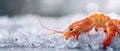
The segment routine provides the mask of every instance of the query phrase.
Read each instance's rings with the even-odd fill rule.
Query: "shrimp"
[[[120,37],[120,20],[114,19],[111,18],[103,13],[94,13],[88,16],[84,19],[80,20],[78,20],[72,23],[67,29],[63,31],[59,31],[51,29],[45,26],[39,21],[43,27],[54,32],[63,34],[66,40],[67,40],[71,37],[73,37],[77,40],[79,40],[79,36],[80,36],[82,32],[87,33],[88,33],[88,36],[91,37],[91,35],[89,35],[89,31],[93,29],[95,26],[95,31],[97,32],[99,28],[103,28],[103,30],[106,34],[107,35],[103,41],[102,45],[103,43],[103,48],[107,48],[105,47],[108,46],[112,43],[114,37],[115,37],[117,31],[117,35],[119,35]]]
[[[66,41],[68,39],[71,37],[75,37],[77,41],[79,38],[78,38],[82,32],[88,33],[89,37],[90,36],[88,32],[94,27],[95,27],[95,31],[97,32],[99,28],[103,28],[104,31],[107,35],[108,36],[104,39],[102,45],[103,43],[103,48],[107,48],[105,47],[108,46],[112,43],[114,36],[115,38],[116,32],[117,32],[120,37],[120,21],[116,19],[113,19],[103,13],[94,13],[90,15],[86,18],[85,19],[76,21],[69,26],[63,33],[65,36]]]

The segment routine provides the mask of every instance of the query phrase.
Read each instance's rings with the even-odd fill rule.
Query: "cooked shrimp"
[[[80,20],[78,20],[73,23],[64,31],[59,31],[51,29],[46,27],[40,22],[40,23],[43,27],[47,29],[58,33],[62,33],[67,41],[70,37],[73,37],[77,40],[79,40],[79,36],[80,36],[82,32],[87,33],[91,30],[92,30],[93,27],[95,27],[95,31],[98,31],[99,28],[103,28],[103,29],[107,36],[106,37],[103,42],[103,48],[107,48],[105,47],[108,46],[112,43],[114,37],[115,37],[117,31],[117,35],[119,35],[120,37],[120,20],[114,19],[111,18],[103,13],[94,13],[88,16],[87,17],[87,18]],[[90,37],[91,37],[89,34],[87,35]]]
[[[85,19],[76,21],[69,26],[64,32],[63,35],[64,33],[65,37],[66,40],[70,38],[71,37],[75,37],[77,41],[79,39],[78,36],[80,36],[81,32],[85,32],[86,33],[90,31],[93,27],[95,27],[95,31],[98,31],[99,28],[103,28],[104,31],[107,35],[108,36],[104,39],[103,44],[103,48],[106,48],[106,46],[109,46],[113,40],[114,36],[115,37],[117,31],[118,35],[120,35],[120,20],[114,19],[111,18],[103,13],[94,13],[90,15],[86,18]],[[90,36],[89,33],[88,35]]]

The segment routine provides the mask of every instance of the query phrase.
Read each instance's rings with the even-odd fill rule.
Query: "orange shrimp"
[[[119,36],[120,34],[120,21],[116,19],[112,19],[108,16],[102,13],[94,13],[90,15],[86,18],[82,20],[79,20],[73,23],[65,30],[63,34],[65,35],[66,40],[73,36],[74,38],[75,36],[76,40],[78,40],[78,36],[82,33],[80,32],[85,32],[86,33],[90,31],[93,27],[95,27],[95,31],[98,31],[99,28],[103,28],[104,31],[107,35],[108,36],[104,39],[103,44],[103,48],[107,48],[105,47],[110,45],[112,41],[115,36],[116,32],[117,32]],[[89,33],[88,35],[90,36]]]
[[[90,15],[86,18],[85,19],[76,21],[69,26],[65,31],[58,31],[47,28],[49,30],[51,30],[58,33],[62,33],[67,41],[70,37],[74,37],[77,41],[78,40],[81,33],[83,32],[88,33],[88,36],[91,37],[88,32],[94,27],[95,27],[95,31],[98,31],[99,28],[103,28],[103,29],[107,36],[106,37],[103,42],[103,48],[107,48],[105,47],[108,46],[112,43],[114,37],[115,37],[117,31],[117,33],[120,37],[120,21],[116,19],[113,19],[103,13],[94,13]],[[42,25],[42,26],[46,28],[46,27]]]

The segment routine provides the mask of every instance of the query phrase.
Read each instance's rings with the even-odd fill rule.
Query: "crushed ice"
[[[67,41],[65,40],[63,35],[61,34],[51,34],[51,32],[45,29],[40,26],[38,21],[36,17],[38,16],[34,15],[31,15],[27,14],[29,15],[17,16],[12,17],[14,18],[10,18],[7,16],[1,16],[0,19],[0,47],[31,47],[36,48],[34,47],[43,48],[76,48],[91,49],[91,48],[94,49],[98,49],[102,47],[102,42],[106,36],[104,32],[100,28],[98,32],[95,32],[94,29],[89,32],[91,36],[91,37],[90,39],[86,33],[83,33],[83,34],[79,36],[79,40],[77,41],[73,38],[72,37],[68,40]],[[63,30],[67,28],[67,26],[76,20],[82,19],[84,19],[82,18],[86,16],[86,14],[73,14],[75,15],[71,15],[58,18],[48,17],[42,17],[42,20],[46,26],[48,26],[59,30]],[[108,47],[107,48],[112,51],[113,49],[111,48],[119,48],[120,46],[120,38],[117,36],[116,36],[113,41],[111,45]],[[114,15],[113,13],[112,15]]]

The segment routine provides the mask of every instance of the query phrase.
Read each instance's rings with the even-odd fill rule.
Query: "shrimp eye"
[[[70,28],[69,31],[72,31],[73,29],[74,28]]]

